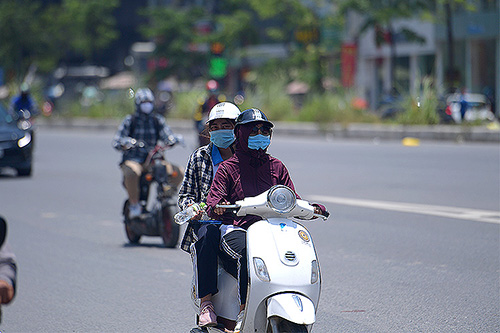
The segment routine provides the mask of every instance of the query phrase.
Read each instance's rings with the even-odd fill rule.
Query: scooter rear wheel
[[[176,223],[174,223],[172,216],[171,209],[168,205],[162,208],[162,220],[159,226],[159,232],[162,239],[165,247],[170,248],[175,248],[178,242],[180,230],[180,226]]]

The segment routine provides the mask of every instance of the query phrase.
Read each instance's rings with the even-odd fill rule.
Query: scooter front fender
[[[315,310],[313,302],[308,298],[302,295],[295,293],[282,293],[269,297],[267,301],[267,319],[273,316],[277,316],[292,322],[299,324],[311,325],[315,323]]]

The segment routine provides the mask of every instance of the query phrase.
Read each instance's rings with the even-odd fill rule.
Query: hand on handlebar
[[[313,205],[314,209],[314,217],[317,218],[321,218],[324,220],[325,220],[329,217],[330,213],[327,210],[323,211],[321,207],[317,205]]]
[[[127,137],[127,138],[122,139],[120,143],[123,150],[128,150],[139,147],[144,147],[144,143],[142,141],[138,141],[135,139],[131,137]]]
[[[219,205],[230,205],[230,202],[226,201],[227,200],[223,200],[215,207],[214,212],[218,215],[222,215],[226,212],[226,208],[224,207],[219,207]]]

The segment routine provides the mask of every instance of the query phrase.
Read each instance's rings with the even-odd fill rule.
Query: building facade
[[[377,43],[376,29],[370,29],[360,35],[355,35],[364,21],[363,17],[351,14],[346,32],[346,42],[356,41],[357,49],[357,60],[355,86],[359,95],[367,99],[371,108],[375,109],[386,96],[396,91],[403,93],[418,93],[419,83],[424,76],[433,76],[439,93],[446,94],[450,88],[463,89],[472,93],[482,93],[488,96],[497,115],[500,115],[499,103],[500,93],[500,0],[485,0],[477,2],[475,12],[458,9],[451,14],[454,57],[455,81],[451,84],[447,76],[447,70],[450,66],[449,41],[447,27],[443,22],[431,22],[414,19],[408,20],[394,20],[392,24],[394,35],[394,49],[387,42]],[[405,40],[400,32],[405,29],[416,32],[422,39],[418,42]]]

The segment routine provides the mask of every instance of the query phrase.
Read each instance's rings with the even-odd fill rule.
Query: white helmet
[[[210,110],[209,117],[206,123],[208,124],[211,121],[217,119],[230,119],[235,121],[241,112],[239,108],[234,104],[230,102],[222,102],[217,104]]]
[[[150,88],[139,88],[135,93],[135,104],[138,105],[144,102],[154,102],[154,95]]]

